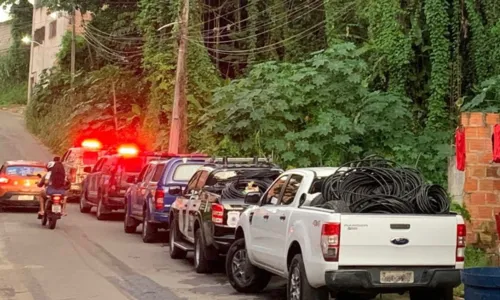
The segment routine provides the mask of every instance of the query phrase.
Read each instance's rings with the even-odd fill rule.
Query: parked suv
[[[129,182],[133,183],[125,194],[125,208],[124,231],[127,233],[135,233],[138,225],[142,223],[142,238],[145,243],[149,243],[154,241],[158,229],[168,229],[170,208],[176,197],[181,195],[182,191],[186,186],[188,181],[196,171],[206,163],[206,159],[201,156],[187,156],[151,161],[145,166],[137,177],[130,177]]]
[[[264,192],[271,183],[284,171],[266,159],[238,158],[229,159],[225,158],[216,160],[205,165],[196,172],[190,180],[182,195],[177,198],[170,211],[170,256],[175,259],[184,258],[188,251],[195,251],[195,268],[198,273],[207,273],[212,271],[212,266],[219,256],[226,254],[235,237],[235,229],[239,216],[246,206],[244,202],[245,193],[256,191]]]
[[[112,151],[100,158],[93,168],[87,167],[83,170],[88,174],[83,183],[82,192],[80,199],[80,211],[87,214],[93,206],[97,206],[97,211],[96,216],[98,220],[104,220],[109,213],[116,210],[120,210],[124,209],[124,199],[125,193],[131,184],[129,177],[137,176],[145,165],[152,160],[170,156],[166,154],[138,151],[136,148],[128,147],[120,147],[116,152]]]

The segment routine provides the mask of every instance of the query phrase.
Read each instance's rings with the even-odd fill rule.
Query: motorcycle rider
[[[66,195],[65,197],[68,182],[66,178],[65,170],[63,165],[60,161],[60,157],[54,157],[54,160],[48,163],[47,166],[48,171],[38,184],[37,186],[41,188],[45,186],[45,195],[42,194],[40,201],[40,209],[39,216],[43,216],[45,212],[45,200],[46,196],[51,195],[58,194],[63,195],[62,208],[62,214],[66,217]]]

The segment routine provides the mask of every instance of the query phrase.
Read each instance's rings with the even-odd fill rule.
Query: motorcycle
[[[64,195],[58,194],[51,195],[47,195],[47,199],[45,205],[45,212],[42,218],[41,224],[44,226],[49,222],[49,229],[53,230],[56,226],[57,220],[61,219],[62,213],[62,203]]]

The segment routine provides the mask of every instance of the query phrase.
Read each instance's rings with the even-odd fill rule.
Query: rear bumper
[[[39,207],[39,201],[38,197],[41,193],[31,193],[25,192],[27,193],[17,192],[7,192],[0,197],[0,205],[1,207],[22,208]],[[17,200],[17,196],[32,196],[34,200]]]
[[[76,197],[81,195],[82,191],[82,184],[80,183],[72,183],[70,189],[67,193],[68,196],[71,197]]]
[[[459,286],[461,282],[460,273],[460,269],[444,268],[392,268],[347,269],[345,270],[329,271],[325,273],[325,281],[328,288],[333,291],[358,290],[364,291],[371,290],[385,291],[398,290],[406,290],[424,288],[441,288],[448,287],[453,288]],[[414,271],[414,283],[408,284],[386,284],[380,283],[380,271],[393,271]]]
[[[104,202],[105,206],[109,209],[117,210],[124,209],[125,207],[125,198],[122,196],[108,196]]]
[[[216,249],[218,250],[219,254],[223,254],[223,255],[227,254],[228,251],[235,239],[235,235],[233,233],[232,235],[216,236],[213,237],[213,242]]]
[[[169,225],[169,213],[167,212],[155,212],[151,213],[151,220],[149,220],[151,223],[164,225],[167,226]]]

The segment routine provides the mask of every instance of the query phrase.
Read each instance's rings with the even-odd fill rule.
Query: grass
[[[19,83],[17,84],[9,84],[1,88],[0,89],[0,106],[16,105],[22,104],[26,104],[27,100],[27,83]]]

